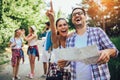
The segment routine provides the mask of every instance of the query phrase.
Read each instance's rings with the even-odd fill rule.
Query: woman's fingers
[[[53,9],[52,0],[50,0],[50,5],[51,9],[49,10],[53,11]]]
[[[59,60],[58,62],[58,66],[62,68],[65,67],[67,61],[65,60]]]

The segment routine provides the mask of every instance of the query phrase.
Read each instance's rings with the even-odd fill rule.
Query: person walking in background
[[[10,41],[9,46],[11,47],[12,55],[11,61],[12,63],[13,71],[13,75],[12,80],[20,79],[20,77],[18,75],[19,70],[19,66],[21,58],[23,59],[23,63],[24,61],[24,54],[22,48],[23,44],[22,40],[20,36],[21,36],[21,30],[20,29],[16,29],[15,32],[14,37],[10,38]]]
[[[49,29],[49,24],[50,26],[49,22],[46,22],[45,25],[46,25],[44,29],[40,35],[40,37],[39,35],[40,39],[42,39],[46,37],[47,32]]]
[[[86,14],[84,9],[80,8],[74,8],[72,12],[72,22],[74,25],[76,31],[75,31],[73,35],[68,38],[66,42],[66,46],[67,48],[70,47],[75,47],[79,48],[89,46],[96,44],[99,51],[98,54],[100,54],[100,55],[99,59],[98,59],[96,64],[87,64],[77,61],[71,61],[68,63],[67,61],[63,60],[59,60],[58,63],[59,67],[64,67],[68,64],[70,64],[71,70],[71,80],[110,80],[110,75],[108,67],[108,64],[107,64],[110,59],[111,58],[117,56],[118,54],[116,47],[114,45],[110,40],[106,34],[101,28],[95,27],[89,27],[86,23]]]
[[[48,65],[48,63],[50,55],[49,50],[51,50],[52,45],[51,38],[51,34],[50,23],[48,22],[44,23],[46,24],[46,29],[45,27],[46,31],[45,30],[46,34],[46,37],[42,38],[44,41],[43,47],[42,58],[43,65],[44,73],[41,77],[46,77]]]
[[[32,79],[33,77],[34,79],[35,71],[34,73],[35,67],[35,58],[37,55],[39,61],[39,53],[37,45],[37,42],[38,38],[36,32],[36,27],[34,26],[30,26],[29,29],[29,33],[26,37],[24,33],[26,32],[23,30],[22,33],[24,35],[22,35],[25,41],[26,40],[28,43],[28,48],[27,53],[29,57],[30,67],[31,71],[27,76]]]

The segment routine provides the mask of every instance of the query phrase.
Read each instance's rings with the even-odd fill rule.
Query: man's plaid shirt
[[[105,33],[101,28],[99,28],[93,27],[95,28],[91,27],[87,27],[87,46],[91,46],[90,45],[96,44],[98,49],[101,50],[107,49],[109,48],[113,48],[117,49],[116,48],[112,43]],[[108,66],[107,62],[106,64],[99,65],[97,64],[93,64],[91,65],[92,73],[92,80],[110,80],[110,75],[108,67]],[[78,33],[74,33],[71,37],[68,38],[66,42],[66,46],[67,48],[70,47],[74,47],[75,45],[75,38],[77,34]],[[71,71],[71,80],[76,80],[76,62],[72,62],[70,63]]]

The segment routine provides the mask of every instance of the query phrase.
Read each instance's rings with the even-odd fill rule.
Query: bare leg
[[[44,74],[47,74],[47,62],[43,62]]]
[[[13,67],[13,78],[15,78],[16,74],[16,65],[17,65],[16,63]]]
[[[14,66],[13,69],[13,77],[15,78],[16,66]]]
[[[35,56],[32,55],[31,58],[31,73],[34,74],[35,64]]]
[[[18,58],[17,59],[16,69],[15,76],[17,77],[19,69],[20,60],[22,59]]]
[[[29,60],[30,66],[30,70],[32,70],[31,65],[32,67],[31,60],[31,55],[29,55]]]

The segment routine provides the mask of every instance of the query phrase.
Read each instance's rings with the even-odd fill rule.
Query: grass
[[[117,58],[112,58],[109,62],[109,67],[111,76],[111,80],[120,80],[120,54],[119,54]],[[118,37],[114,37],[110,38],[113,43],[114,43],[116,47],[119,51],[120,52],[120,36]]]

